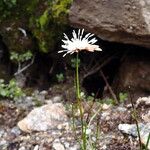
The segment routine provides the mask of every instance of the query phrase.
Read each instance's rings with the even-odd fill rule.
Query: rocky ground
[[[63,101],[63,97],[60,95],[56,95],[52,97],[46,96],[48,95],[47,91],[35,91],[31,96],[25,97],[17,101],[3,100],[0,101],[0,150],[80,150],[81,123],[79,117],[78,109],[74,109],[74,122],[75,128],[73,128],[72,117],[72,105],[68,102]],[[95,146],[97,150],[138,150],[139,148],[136,129],[135,122],[132,116],[132,109],[130,103],[126,104],[121,104],[117,106],[110,105],[103,103],[86,101],[81,104],[83,104],[84,118],[88,121],[89,125],[87,131],[87,149],[91,149],[91,144],[94,144],[96,140],[97,142]],[[145,138],[150,131],[150,113],[149,109],[150,105],[150,98],[149,97],[145,98],[139,98],[135,106],[139,116],[138,119],[139,123],[143,123],[140,126],[142,136],[140,137]],[[98,126],[99,132],[95,132]],[[100,133],[98,137],[96,133]],[[144,144],[145,142],[143,139],[142,141]],[[94,114],[97,114],[94,118]]]

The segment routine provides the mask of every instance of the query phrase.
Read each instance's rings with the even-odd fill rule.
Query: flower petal
[[[89,33],[84,36],[83,37],[84,33],[84,29],[79,29],[77,33],[76,33],[74,29],[72,32],[72,37],[70,40],[68,37],[64,32],[64,39],[62,41],[63,43],[61,47],[65,50],[61,50],[57,52],[60,53],[64,52],[63,56],[64,58],[67,54],[71,54],[70,55],[77,52],[84,50],[86,50],[90,52],[98,51],[102,51],[102,49],[98,46],[100,45],[94,45],[97,41],[98,40],[94,37],[94,34],[90,33]]]

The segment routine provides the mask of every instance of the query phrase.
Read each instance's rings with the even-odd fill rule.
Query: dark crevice
[[[111,86],[116,83],[115,82],[114,80],[116,79],[117,75],[122,63],[123,63],[126,58],[132,56],[137,58],[137,56],[144,58],[145,58],[145,61],[150,61],[150,53],[149,49],[137,46],[125,44],[116,43],[112,42],[108,42],[100,40],[99,44],[100,44],[103,50],[103,52],[99,54],[98,53],[98,57],[97,61],[99,61],[108,55],[110,57],[114,54],[116,54],[116,57],[113,59],[107,64],[101,68],[110,86]],[[105,83],[101,75],[100,74],[100,70],[84,79],[82,85],[87,93],[90,95],[92,93],[97,94],[98,97],[100,98],[104,97],[108,94],[109,95],[111,95],[107,88]],[[112,88],[116,94],[120,92]],[[118,85],[114,86],[117,87],[117,86]],[[98,94],[97,93],[98,91]]]

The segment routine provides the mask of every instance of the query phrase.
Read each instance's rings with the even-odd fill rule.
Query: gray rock
[[[146,123],[150,122],[150,109],[146,114],[142,114],[142,118]]]
[[[135,124],[119,124],[118,128],[121,132],[137,137],[138,135],[137,128]],[[139,126],[140,134],[142,143],[145,145],[146,145],[149,133],[150,133],[150,123],[144,124],[140,123]],[[150,149],[150,143],[149,141],[148,149]]]
[[[64,144],[65,148],[69,148],[70,144],[68,142],[64,142]]]
[[[80,28],[84,28],[91,32],[96,34],[96,35],[104,40],[126,43],[134,44],[143,46],[148,47],[150,48],[150,0],[135,0],[134,1],[128,0],[100,0],[102,1],[94,0],[74,0],[70,11],[69,18],[71,24],[76,27]]]
[[[19,150],[25,150],[27,149],[23,146],[18,149]]]
[[[46,96],[48,93],[46,90],[44,90],[40,92],[40,95],[42,95]]]
[[[53,147],[54,150],[65,150],[64,146],[60,143],[54,142],[52,147]]]
[[[26,132],[37,131],[46,131],[52,129],[56,129],[58,125],[66,123],[68,118],[67,117],[65,110],[65,109],[61,103],[55,103],[57,104],[46,105],[36,108],[35,108],[22,120],[18,123],[19,128],[24,131]]]
[[[62,101],[62,96],[59,95],[54,97],[53,96],[52,100],[55,104],[57,101],[57,103]]]
[[[79,145],[75,145],[71,147],[70,146],[69,150],[80,150],[80,146]]]
[[[136,124],[119,124],[118,127],[119,130],[124,133],[127,134],[137,137],[138,135]],[[139,124],[140,131],[143,127],[144,129],[144,124]]]
[[[147,105],[145,106],[150,106],[150,96],[148,97],[142,97],[138,98],[138,100],[136,102],[136,107],[137,107],[142,104]]]
[[[5,140],[1,140],[0,143],[0,150],[6,150],[8,145],[8,142]]]
[[[5,140],[1,140],[0,142],[0,146],[8,145],[6,144],[9,143]]]
[[[5,130],[4,129],[0,129],[0,138],[3,137],[4,133],[5,135]]]
[[[108,120],[106,121],[110,120],[111,116],[110,118],[110,112],[103,112],[101,115],[101,119],[104,120]]]
[[[11,133],[16,134],[14,135],[19,136],[21,134],[21,130],[16,126],[11,129]]]

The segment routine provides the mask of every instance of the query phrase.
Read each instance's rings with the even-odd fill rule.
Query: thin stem
[[[86,128],[86,126],[84,125],[83,114],[81,100],[80,93],[80,89],[79,74],[79,55],[77,52],[76,57],[76,90],[77,104],[80,112],[81,126],[82,134],[81,132],[82,136],[81,134],[82,142],[83,150],[86,150],[86,129],[85,131],[84,128],[85,126],[85,130]]]
[[[27,69],[33,64],[35,56],[34,56],[30,63],[25,66],[26,67],[21,68],[21,64],[18,60],[18,69],[16,73],[14,74],[15,76],[19,74],[20,74]]]
[[[103,79],[106,84],[107,87],[110,93],[115,101],[116,104],[120,103],[119,102],[116,96],[108,82],[107,79],[102,70],[100,70],[100,75],[101,75]]]
[[[76,92],[77,96],[76,94],[78,100],[79,98],[80,100],[80,91],[79,78],[79,63],[78,65],[79,61],[79,57],[77,52],[76,57],[76,90],[77,94]]]
[[[134,106],[133,100],[131,94],[130,95],[130,99],[132,107],[133,112],[133,116],[135,120],[137,130],[139,143],[140,149],[141,150],[142,150],[142,144],[141,140],[140,129],[138,123],[137,111],[136,110]]]
[[[150,139],[150,133],[149,133],[146,145],[146,150],[148,150],[148,147]]]

